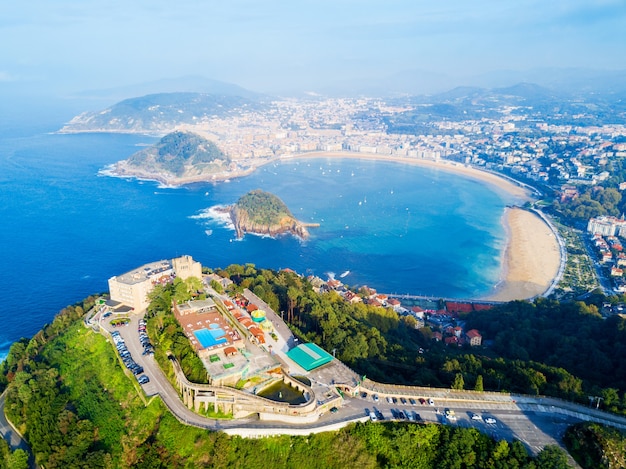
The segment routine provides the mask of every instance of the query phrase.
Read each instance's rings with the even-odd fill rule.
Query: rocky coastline
[[[320,227],[319,223],[304,223],[292,217],[283,217],[278,223],[266,224],[255,223],[250,217],[246,210],[242,210],[235,204],[217,210],[228,213],[234,226],[237,238],[240,239],[244,237],[246,233],[252,234],[263,235],[274,237],[284,235],[292,235],[304,240],[308,239],[310,235],[308,228],[315,227]]]
[[[218,210],[229,215],[235,229],[237,239],[243,238],[247,233],[274,237],[282,235],[292,235],[304,240],[308,239],[310,235],[308,228],[319,227],[319,223],[307,223],[297,220],[279,198],[272,194],[259,190],[254,190],[244,195],[235,204],[219,208]]]

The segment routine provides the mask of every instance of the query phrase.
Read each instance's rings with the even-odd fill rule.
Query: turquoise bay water
[[[209,267],[224,267],[232,263],[250,263],[269,268],[291,268],[301,273],[326,277],[328,273],[351,272],[342,280],[351,286],[368,285],[381,292],[424,294],[442,297],[471,298],[488,294],[498,280],[505,233],[500,221],[505,206],[516,201],[479,182],[436,169],[363,160],[295,159],[261,168],[252,175],[220,184],[200,184],[176,189],[159,187],[156,183],[100,176],[98,171],[156,140],[150,137],[127,135],[56,135],[37,132],[23,132],[0,135],[0,240],[5,277],[0,292],[0,318],[4,324],[0,332],[0,352],[19,337],[33,335],[63,307],[93,293],[106,291],[108,278],[147,262],[188,254]],[[249,236],[237,241],[231,228],[209,214],[212,207],[233,203],[247,191],[258,188],[277,194],[300,220],[321,223],[304,242],[291,237],[272,238]]]

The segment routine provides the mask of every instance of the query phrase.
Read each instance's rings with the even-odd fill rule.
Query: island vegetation
[[[262,234],[273,236],[284,234],[291,234],[306,240],[309,236],[308,227],[315,227],[320,225],[315,223],[304,223],[296,219],[282,200],[273,194],[258,189],[249,192],[241,197],[235,204],[226,208],[230,215],[238,238],[244,237],[245,233]]]

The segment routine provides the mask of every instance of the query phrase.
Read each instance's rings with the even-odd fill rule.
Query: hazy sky
[[[596,69],[626,69],[626,0],[408,0],[217,0],[51,0],[4,0],[0,6],[0,87],[25,83],[44,89],[51,87],[69,90],[108,88],[166,78],[195,75],[231,82],[259,91],[272,91],[283,88],[313,88],[337,82],[363,82],[413,70],[463,77],[498,70],[521,70],[540,67],[582,67]]]

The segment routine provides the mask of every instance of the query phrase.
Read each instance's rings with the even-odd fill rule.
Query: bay
[[[506,205],[514,202],[513,198],[475,180],[436,169],[387,162],[347,159],[294,159],[262,167],[250,176],[218,184],[197,184],[183,188],[163,188],[156,183],[101,176],[100,170],[157,140],[148,136],[97,134],[62,135],[43,132],[42,126],[31,126],[32,131],[12,129],[0,135],[0,240],[4,278],[0,290],[0,354],[5,354],[9,344],[23,336],[30,337],[64,307],[90,294],[107,291],[107,279],[147,262],[189,254],[208,267],[225,267],[232,263],[252,263],[262,268],[290,268],[302,274],[315,274],[325,279],[329,273],[351,272],[341,280],[352,286],[367,285],[385,293],[411,293],[453,298],[474,298],[487,295],[499,279],[501,257],[506,241],[500,218]],[[320,223],[306,242],[291,237],[269,238],[249,235],[237,241],[231,228],[210,214],[210,208],[235,202],[242,194],[253,189],[267,190],[279,196],[300,220]]]

